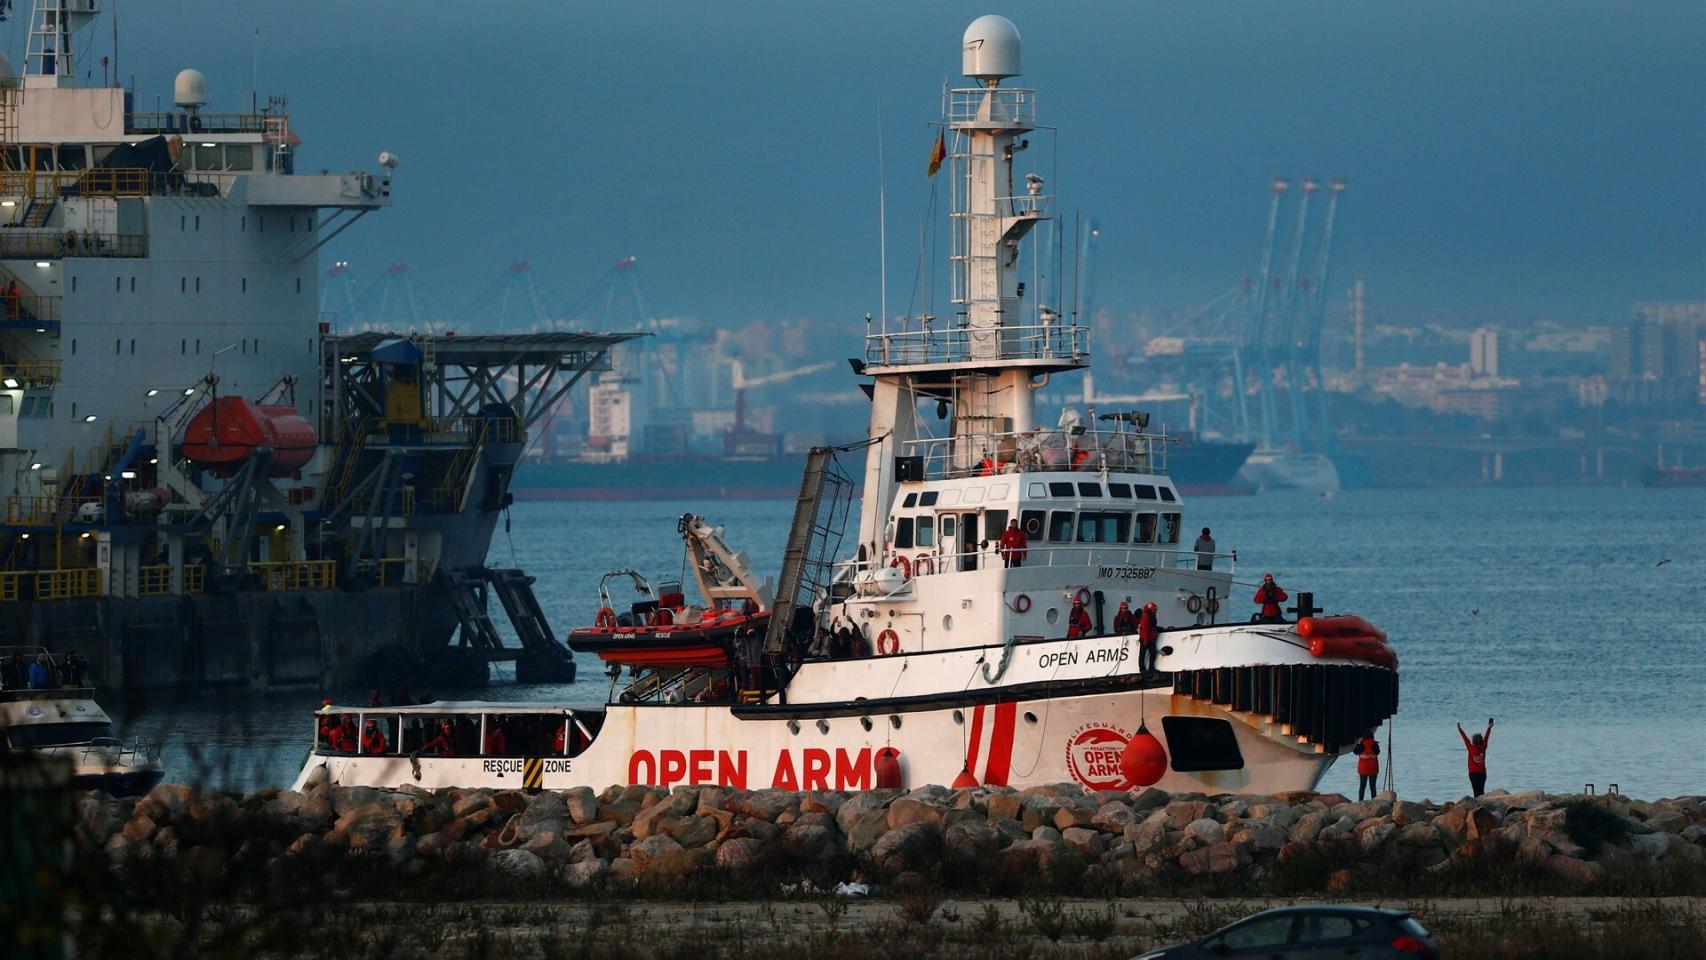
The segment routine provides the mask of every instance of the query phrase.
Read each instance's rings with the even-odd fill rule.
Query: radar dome
[[[1016,26],[1007,18],[997,15],[985,15],[972,22],[965,31],[963,40],[962,73],[969,77],[998,80],[1020,74],[1020,35]]]
[[[192,69],[184,69],[177,74],[174,84],[174,104],[180,108],[193,109],[205,106],[208,100],[205,76],[200,71]]]

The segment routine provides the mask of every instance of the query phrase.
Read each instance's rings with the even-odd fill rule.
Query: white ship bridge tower
[[[1015,464],[1035,427],[1033,392],[1052,374],[1088,365],[1088,329],[1040,300],[1041,290],[1026,290],[1020,260],[1035,225],[1052,217],[1043,178],[1021,165],[1037,120],[1035,91],[1000,85],[1020,72],[1020,36],[1015,24],[1003,17],[989,14],[974,21],[963,35],[962,71],[979,85],[945,91],[943,126],[950,173],[954,316],[944,321],[931,315],[893,325],[886,319],[868,336],[865,372],[876,380],[860,539],[867,553],[878,550],[899,473],[923,467],[935,475],[973,470],[987,459],[999,464]],[[952,417],[949,439],[936,439],[918,412],[920,403],[933,400]]]

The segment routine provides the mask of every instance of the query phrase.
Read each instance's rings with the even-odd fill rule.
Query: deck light
[[[92,414],[85,416],[84,421],[86,423],[94,423],[97,419],[97,415]]]
[[[87,539],[93,536],[91,532],[86,531],[81,534],[80,539]]]
[[[34,462],[29,466],[32,471],[41,469],[43,465],[42,462]]]
[[[37,333],[43,333],[47,332],[45,328],[38,327],[36,330]]]
[[[131,470],[123,470],[120,475],[122,479],[129,480],[135,480],[137,475],[135,471]]]
[[[184,396],[192,396],[195,392],[195,388],[186,388],[184,392]]]
[[[205,142],[200,144],[201,147],[210,148],[218,146],[216,143],[209,142]]]
[[[30,538],[31,535],[28,533],[24,533],[20,535],[20,539],[26,540]]]
[[[149,459],[149,464],[157,464],[158,460],[157,456]]]
[[[44,260],[38,260],[35,265],[39,268],[45,269],[51,267],[51,262]]]
[[[2,381],[7,389],[17,389],[20,385],[18,380],[12,377],[7,377]]]
[[[16,201],[12,200],[0,201],[0,207],[11,208],[16,206]]]
[[[275,530],[277,532],[283,532],[287,529],[286,524],[281,523],[276,525]]]
[[[157,395],[159,392],[158,388],[153,388],[147,391],[146,396],[147,397],[151,398]]]

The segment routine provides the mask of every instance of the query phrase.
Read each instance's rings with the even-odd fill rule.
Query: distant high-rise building
[[[1482,327],[1470,333],[1470,371],[1473,376],[1497,377],[1499,373],[1499,332],[1493,329]]]

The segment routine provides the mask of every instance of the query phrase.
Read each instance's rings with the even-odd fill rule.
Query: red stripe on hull
[[[979,704],[974,708],[972,721],[970,729],[970,737],[965,762],[965,769],[975,774],[979,757],[985,709],[985,705]]]
[[[983,783],[987,786],[1005,786],[1008,782],[1016,727],[1017,703],[1003,702],[996,705],[994,715],[994,724],[988,766]]]

